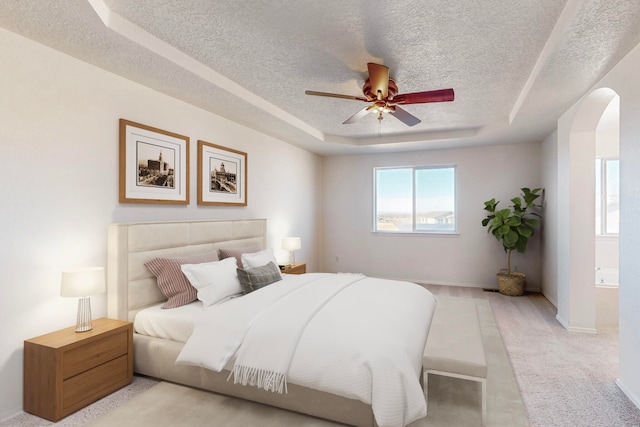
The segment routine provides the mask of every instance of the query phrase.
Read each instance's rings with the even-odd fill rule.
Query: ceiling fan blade
[[[394,104],[411,104],[424,103],[443,102],[454,101],[454,90],[450,88],[448,89],[444,89],[429,91],[400,94],[396,95],[390,102]]]
[[[305,94],[309,95],[320,96],[337,98],[353,100],[358,100],[368,102],[370,101],[367,98],[355,96],[338,94],[321,92],[307,90],[306,89]]]
[[[368,114],[370,110],[376,108],[375,104],[373,104],[360,110],[353,115],[344,122],[342,123],[345,124],[350,124],[364,117]]]
[[[393,116],[408,126],[413,126],[421,122],[421,120],[409,113],[405,110],[397,106],[392,110],[390,111]]]
[[[371,90],[374,94],[378,94],[378,91],[381,91],[381,96],[377,100],[386,99],[388,96],[389,74],[388,67],[381,65],[373,63],[368,63],[367,66],[368,67],[369,79],[371,86]]]

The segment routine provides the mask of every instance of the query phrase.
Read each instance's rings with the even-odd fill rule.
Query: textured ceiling
[[[289,1],[185,0],[0,0],[0,26],[167,94],[320,154],[438,148],[541,140],[553,130],[558,116],[640,41],[640,3],[636,0],[481,0],[382,1],[302,0]],[[410,128],[388,114],[380,123],[373,114],[349,126],[341,123],[367,104],[357,101],[304,95],[306,89],[360,96],[368,61],[386,65],[402,93],[454,87],[455,102],[403,106],[423,122]]]

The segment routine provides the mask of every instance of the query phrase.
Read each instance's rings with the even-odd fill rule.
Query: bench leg
[[[423,372],[423,387],[424,391],[425,401],[427,405],[427,412],[428,410],[428,380],[429,372],[440,375],[446,376],[479,382],[481,385],[481,406],[482,426],[487,426],[487,382],[486,378],[476,377],[471,376],[440,371],[431,371],[426,368]]]
[[[482,425],[485,426],[487,425],[487,383],[486,379],[481,379],[482,389],[481,391],[482,395],[481,397],[482,401]]]
[[[428,412],[428,377],[429,375],[427,371],[425,371],[427,370],[423,371],[423,387],[425,399],[425,403],[427,408],[427,414]]]

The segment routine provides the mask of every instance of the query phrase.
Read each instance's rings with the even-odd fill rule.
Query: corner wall
[[[640,163],[640,119],[640,82],[637,78],[637,71],[640,67],[640,45],[638,45],[599,82],[592,89],[590,94],[605,88],[615,91],[620,97],[620,183],[621,187],[620,238],[619,333],[619,374],[617,383],[636,406],[640,407],[640,326],[640,311],[637,307],[640,300],[640,264],[637,260],[640,255],[640,177],[636,168]],[[571,168],[571,158],[569,154],[573,121],[583,100],[580,100],[565,113],[558,121],[558,168],[559,202],[570,195],[570,179],[568,172]],[[564,254],[568,254],[574,243],[567,234],[559,234],[559,245],[558,292],[560,301],[558,308],[559,316],[569,320],[571,305],[570,261]],[[563,215],[563,206],[559,206],[560,219],[559,229],[570,226],[569,206]]]
[[[521,187],[542,187],[541,170],[541,143],[522,144],[401,153],[329,157],[324,160],[325,193],[322,202],[324,223],[321,267],[326,272],[358,272],[373,276],[429,283],[496,288],[496,274],[500,268],[506,268],[506,256],[500,244],[482,226],[481,221],[485,217],[484,202],[494,197],[505,207],[519,192]],[[381,166],[448,165],[457,165],[457,207],[458,235],[397,235],[372,232],[374,195],[373,182],[373,168]],[[539,290],[541,281],[539,229],[530,241],[527,254],[512,253],[512,267],[518,265],[518,271],[526,272],[528,289]]]
[[[114,222],[196,219],[268,218],[268,245],[279,251],[282,236],[293,235],[302,237],[302,250],[296,253],[297,258],[306,262],[310,271],[318,270],[320,180],[322,158],[204,111],[97,68],[0,28],[1,59],[0,64],[0,145],[3,149],[0,157],[2,214],[2,252],[0,270],[0,421],[19,412],[22,407],[23,340],[75,324],[77,299],[59,297],[61,271],[76,266],[107,265],[107,224]],[[118,118],[123,118],[190,137],[190,205],[118,204]],[[197,205],[197,139],[248,152],[248,207],[201,207]],[[93,318],[106,316],[106,298],[104,294],[92,297]]]
[[[553,132],[542,144],[542,184],[545,190],[543,204],[543,213],[544,219],[541,230],[542,234],[542,276],[541,293],[557,308],[558,290],[557,286],[558,256],[557,238],[558,232],[558,214],[557,151],[557,132]]]

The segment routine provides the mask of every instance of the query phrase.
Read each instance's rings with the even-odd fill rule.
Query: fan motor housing
[[[373,93],[371,84],[369,79],[367,79],[364,84],[362,89],[364,96],[368,98],[369,100],[374,101],[377,99],[377,94]],[[389,79],[388,90],[388,95],[386,100],[391,101],[395,95],[397,95],[398,91],[398,87],[392,79]]]

